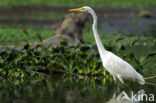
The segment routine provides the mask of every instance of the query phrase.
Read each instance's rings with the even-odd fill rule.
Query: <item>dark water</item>
[[[156,9],[148,10],[143,11],[145,10],[130,9],[125,9],[115,8],[109,9],[111,10],[104,8],[106,9],[99,8],[99,10],[98,9],[97,14],[99,18],[100,29],[102,33],[110,33],[108,34],[116,33],[120,33],[129,35],[130,34],[145,34],[147,32],[149,35],[149,32],[156,32]],[[149,13],[149,14],[146,18],[146,15],[145,14],[141,16],[141,12],[145,12],[148,11]],[[100,9],[101,11],[102,12],[98,12]]]
[[[123,89],[123,87],[119,82],[117,88],[114,84],[112,79],[108,80],[102,79],[89,78],[79,79],[72,77],[47,77],[49,78],[43,80],[37,81],[29,80],[31,81],[17,81],[17,80],[13,82],[5,80],[1,80],[0,83],[0,97],[1,103],[146,103],[146,102],[132,102],[131,101],[124,98],[126,94],[130,98],[133,92],[135,95],[138,91],[143,92],[147,95],[147,96],[148,97],[143,99],[149,103],[149,102],[150,97],[152,99],[151,94],[155,95],[156,93],[156,87],[155,87],[151,85],[146,85],[142,86],[134,82],[129,82],[127,87],[125,88],[127,89]],[[118,102],[118,100],[122,100],[122,102]],[[150,102],[151,103],[156,103],[154,102]]]
[[[155,8],[147,9],[143,9],[141,10],[133,8],[116,8],[100,7],[96,7],[92,9],[94,9],[98,17],[99,23],[100,28],[98,29],[102,32],[101,33],[113,34],[114,33],[120,33],[128,35],[129,34],[144,34],[147,32],[149,35],[149,32],[156,33],[156,10]],[[41,26],[41,27],[45,26],[49,26],[53,29],[59,25],[67,14],[70,14],[66,11],[70,8],[68,7],[49,7],[39,6],[35,7],[31,6],[30,7],[25,6],[23,7],[1,8],[0,9],[0,23],[3,24],[9,24],[7,25],[13,24],[17,24],[15,25],[22,24],[27,24],[35,26]],[[92,22],[92,21],[93,20],[89,21]],[[142,12],[142,16],[141,14]]]

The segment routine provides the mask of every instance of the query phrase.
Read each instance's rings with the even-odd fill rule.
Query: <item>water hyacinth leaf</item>
[[[91,48],[88,46],[84,46],[86,45],[80,47],[80,51],[85,52],[89,50]]]
[[[3,60],[1,56],[0,59],[0,64],[3,64],[4,62],[4,58]]]
[[[141,57],[139,60],[140,64],[143,64],[144,63],[146,58],[145,57]]]
[[[80,56],[82,58],[86,58],[88,55],[85,53],[81,53]]]
[[[28,65],[24,66],[24,69],[27,70],[31,70],[35,69],[35,66],[29,66]]]
[[[52,47],[50,51],[45,45],[44,47],[45,49],[40,52],[36,50],[44,45],[42,45],[34,47],[29,43],[25,45],[24,52],[14,50],[10,50],[3,52],[0,53],[1,67],[0,74],[2,77],[25,80],[25,79],[29,79],[40,80],[50,75],[54,76],[59,74],[60,75],[64,75],[73,77],[74,76],[79,77],[83,77],[83,79],[86,75],[87,77],[100,78],[100,77],[104,78],[108,80],[113,77],[109,77],[110,74],[106,72],[106,71],[102,65],[102,64],[97,48],[96,44],[90,43],[85,44],[81,45],[77,45],[67,46],[67,42],[63,42],[60,46],[53,48]],[[113,44],[111,43],[113,42],[103,43],[108,51],[109,50],[118,55],[127,61],[135,67],[139,72],[143,69],[149,68],[153,68],[153,64],[147,65],[146,61],[150,61],[149,59],[145,60],[145,56],[137,57],[134,51],[133,53],[129,48],[130,46],[132,49],[138,39],[137,43],[141,45],[142,42],[137,38],[131,38],[127,37],[126,39],[119,38],[118,40],[114,39],[110,41],[117,41],[117,43]],[[148,58],[153,58],[155,54],[149,54]],[[152,44],[147,42],[146,41],[147,45],[151,45]],[[131,47],[132,44],[133,46]]]
[[[117,36],[116,41],[115,39],[115,44],[120,41],[126,38],[124,35],[121,35]]]
[[[138,40],[133,40],[131,43],[131,47],[133,47],[136,43]]]
[[[148,53],[146,57],[147,58],[151,57],[156,56],[156,52],[150,52],[152,53]]]
[[[116,50],[118,53],[121,49],[122,50],[124,51],[126,47],[123,45],[121,44],[116,46]]]
[[[112,49],[112,46],[109,46],[105,44],[104,45],[105,49],[109,51],[112,51],[113,47]]]
[[[16,64],[21,60],[23,59],[23,56],[19,55],[21,56],[16,57],[14,61],[15,65]]]

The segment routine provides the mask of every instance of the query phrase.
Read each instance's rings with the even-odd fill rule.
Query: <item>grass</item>
[[[156,5],[156,1],[154,0],[128,0],[130,1],[124,0],[7,0],[3,1],[5,0],[0,0],[1,3],[0,4],[1,7],[10,6],[82,6],[86,5],[91,6],[105,6],[122,7],[135,7],[140,8],[151,7],[155,7]]]
[[[91,76],[98,75],[102,75],[107,77],[108,74],[105,72],[101,63],[93,35],[92,33],[85,33],[84,39],[87,43],[83,46],[75,45],[73,48],[65,49],[66,43],[62,43],[58,48],[52,48],[49,52],[45,47],[40,46],[44,50],[41,52],[36,51],[39,47],[32,47],[28,44],[25,49],[25,52],[13,51],[0,52],[0,74],[1,78],[12,78],[16,79],[18,78],[22,79],[31,78],[43,78],[48,74],[55,74],[59,72],[69,75],[74,75],[78,76],[85,75]],[[138,71],[142,73],[146,76],[148,76],[150,71],[153,71],[149,74],[154,76],[156,72],[154,69],[156,66],[155,64],[156,60],[154,59],[156,51],[156,41],[153,36],[140,36],[142,37],[134,36],[129,36],[127,37],[115,35],[100,35],[101,38],[104,45],[107,50],[111,51],[116,54],[123,58],[134,66]],[[40,34],[43,39],[50,37],[55,33],[48,29],[43,29],[37,28],[30,26],[15,26],[11,27],[6,25],[0,27],[2,28],[0,32],[1,35],[0,44],[5,44],[7,45],[14,44],[16,45],[22,43],[23,41],[27,42],[28,41],[32,42],[38,40],[37,35],[35,34]],[[25,28],[27,31],[22,32],[21,28]]]
[[[1,25],[0,28],[1,28],[0,31],[0,45],[18,45],[24,42],[30,41],[31,42],[38,40],[37,38],[37,34],[40,34],[41,35],[43,39],[50,37],[54,34],[54,32],[48,28],[43,29],[45,30],[36,27],[27,25],[28,26],[22,25],[16,25],[18,26],[12,25]],[[24,28],[28,33],[27,34],[29,35],[26,35],[23,31]]]
[[[25,20],[27,19],[32,20],[45,20],[54,19],[52,20],[58,19],[56,20],[61,19],[65,16],[65,13],[61,13],[51,12],[53,11],[49,12],[47,12],[43,11],[45,12],[41,11],[32,11],[28,13],[26,13],[21,15],[21,14],[6,15],[1,15],[1,19],[2,18],[6,20],[10,20],[8,19],[15,20],[22,20],[20,19]]]

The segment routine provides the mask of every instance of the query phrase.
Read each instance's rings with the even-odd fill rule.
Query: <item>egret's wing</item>
[[[109,58],[107,64],[108,65],[107,68],[109,68],[108,72],[110,69],[111,74],[116,75],[114,76],[121,75],[122,78],[135,80],[136,78],[137,75],[138,77],[137,73],[133,67],[128,63],[119,57],[114,54],[110,52],[109,53]]]

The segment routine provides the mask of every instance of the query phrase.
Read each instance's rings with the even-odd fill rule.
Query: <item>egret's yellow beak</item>
[[[74,12],[83,10],[83,8],[75,8],[77,9],[71,9],[67,11],[69,12]]]

